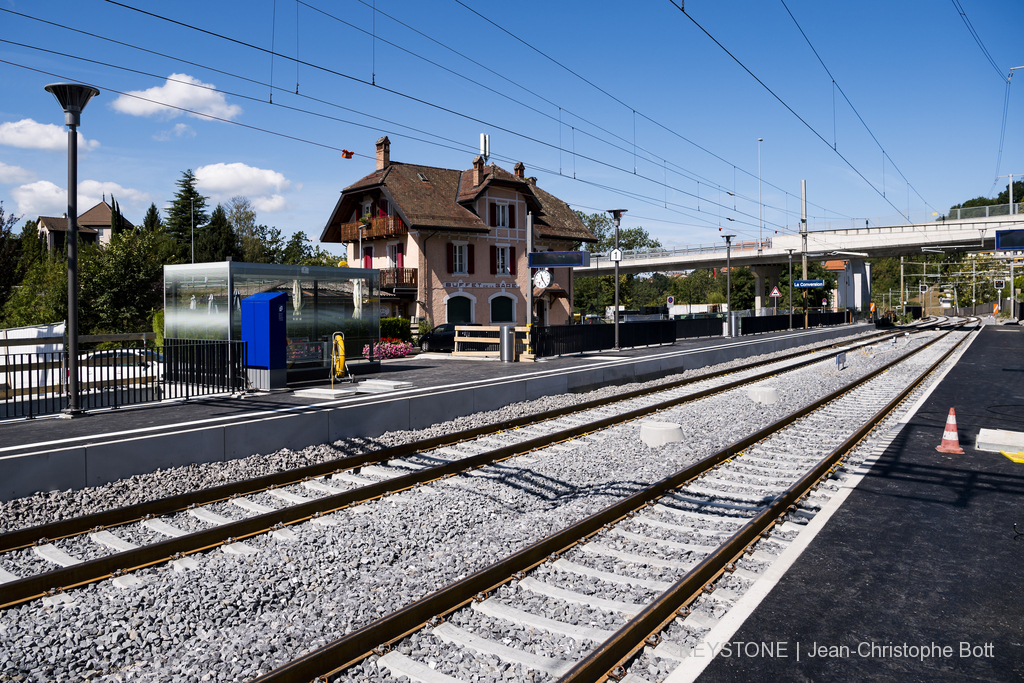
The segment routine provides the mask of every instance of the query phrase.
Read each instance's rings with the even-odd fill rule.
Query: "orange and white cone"
[[[958,436],[955,409],[951,408],[948,415],[941,443],[936,449],[940,452],[954,454],[964,454],[964,450],[960,447]]]

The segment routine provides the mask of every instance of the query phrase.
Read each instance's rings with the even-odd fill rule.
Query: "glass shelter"
[[[379,362],[370,355],[380,336],[380,287],[379,270],[329,267],[247,263],[227,261],[213,263],[164,265],[164,336],[169,339],[236,340],[241,338],[241,300],[257,293],[280,292],[288,295],[286,326],[288,341],[287,359],[290,379],[325,374],[330,364],[332,334],[339,330],[345,337],[346,356],[359,362]]]

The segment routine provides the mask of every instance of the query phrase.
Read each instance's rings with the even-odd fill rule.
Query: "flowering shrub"
[[[399,358],[405,357],[411,353],[413,348],[411,342],[390,338],[382,338],[379,343],[375,344],[373,348],[372,357],[380,360]],[[364,357],[371,357],[370,346],[364,345],[362,353]]]

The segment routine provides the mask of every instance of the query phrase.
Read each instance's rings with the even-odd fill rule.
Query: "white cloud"
[[[198,118],[203,118],[202,114],[230,120],[242,113],[242,109],[238,105],[228,104],[224,95],[216,91],[214,85],[205,83],[186,74],[170,74],[165,84],[141,91],[132,91],[115,99],[110,106],[117,111],[135,116],[159,116],[166,119],[171,119],[186,114]],[[172,107],[193,110],[188,113]]]
[[[19,213],[32,218],[40,215],[51,216],[60,216],[67,211],[67,190],[49,181],[41,180],[14,188],[10,193],[17,203]],[[124,208],[132,208],[141,211],[151,200],[150,194],[129,188],[125,188],[116,183],[87,180],[79,183],[78,194],[78,209],[81,214],[99,203],[105,196],[108,203],[112,194]]]
[[[174,137],[181,138],[185,137],[192,138],[196,136],[196,132],[189,125],[182,123],[178,123],[172,129],[160,132],[153,136],[154,139],[158,141],[167,141]]]
[[[292,183],[282,174],[273,170],[256,168],[238,162],[229,164],[219,163],[200,167],[195,170],[197,188],[206,193],[216,202],[223,202],[235,196],[247,196],[256,210],[267,212],[281,211],[287,207],[287,203],[282,194],[292,189]]]
[[[257,197],[251,200],[253,206],[257,211],[271,213],[284,210],[288,205],[284,197],[278,194],[270,196]]]
[[[11,190],[11,194],[18,206],[18,213],[33,219],[39,215],[59,216],[66,212],[67,206],[67,195],[65,189],[58,186],[48,181],[41,180],[32,183],[20,186]]]
[[[10,184],[27,183],[33,181],[36,177],[34,172],[28,170],[20,167],[8,165],[0,161],[0,184]]]
[[[0,123],[0,144],[27,149],[38,149],[50,151],[66,151],[68,143],[66,128],[53,124],[47,124],[39,123],[31,119],[24,119],[19,121]],[[99,142],[92,140],[87,140],[78,132],[78,149],[83,150],[91,150],[99,147]]]
[[[79,183],[78,201],[80,213],[99,203],[105,197],[109,205],[111,196],[117,199],[118,204],[124,207],[141,208],[153,201],[148,193],[137,190],[123,187],[116,183],[87,180]]]

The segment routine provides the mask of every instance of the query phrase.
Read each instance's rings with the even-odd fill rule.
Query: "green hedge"
[[[390,318],[381,318],[380,322],[381,338],[389,338],[398,339],[404,341],[411,341],[411,331],[409,319],[396,317]]]

